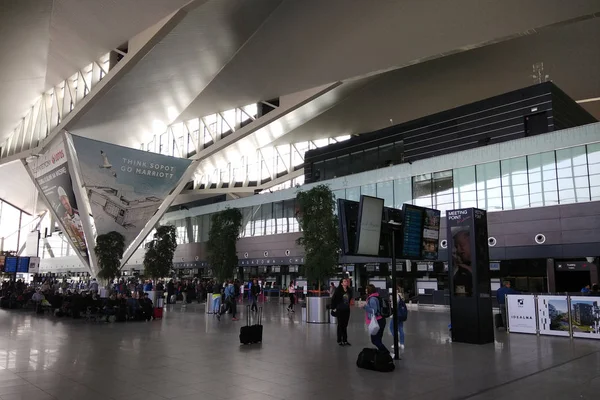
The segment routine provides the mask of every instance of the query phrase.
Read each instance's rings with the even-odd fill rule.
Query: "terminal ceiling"
[[[486,2],[475,0],[417,2],[413,1],[386,1],[373,8],[371,1],[319,0],[220,0],[206,2],[186,9],[175,26],[161,37],[153,48],[114,83],[111,89],[68,129],[77,134],[108,140],[134,147],[146,141],[162,127],[174,121],[193,118],[247,104],[313,88],[317,86],[374,74],[430,59],[531,33],[540,28],[600,12],[598,0],[580,0],[572,2],[549,0]]]
[[[139,57],[127,56],[122,62],[126,65],[111,78],[108,89],[81,111],[67,128],[74,133],[136,148],[169,123],[190,119],[239,106],[341,82],[334,104],[326,101],[315,102],[310,118],[276,143],[287,143],[376,129],[389,125],[390,117],[396,123],[532,84],[531,63],[543,61],[549,77],[575,99],[600,96],[596,71],[600,70],[598,41],[600,4],[597,0],[529,0],[481,1],[477,0],[385,1],[376,6],[369,0],[194,0],[128,0],[3,0],[0,10],[0,52],[13,56],[0,58],[0,139],[8,132],[40,93],[107,52],[149,28],[152,45],[142,50]],[[598,102],[585,105],[600,118]],[[447,89],[435,91],[443,83]]]
[[[1,0],[0,8],[0,140],[4,140],[6,136],[17,124],[41,93],[62,81],[101,56],[123,44],[136,35],[186,4],[188,0]]]

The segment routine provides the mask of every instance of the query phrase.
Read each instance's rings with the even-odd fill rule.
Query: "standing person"
[[[507,325],[506,316],[507,312],[506,303],[506,295],[513,294],[518,294],[517,290],[512,289],[510,281],[506,280],[503,283],[504,286],[497,290],[496,294],[504,327],[506,330]]]
[[[336,288],[333,282],[331,282],[329,290],[329,293],[330,297],[333,297],[336,291]]]
[[[369,284],[366,289],[367,295],[368,295],[366,303],[363,307],[366,315],[366,322],[367,326],[371,323],[371,318],[375,318],[379,326],[377,334],[371,336],[371,343],[376,346],[381,353],[385,352],[390,353],[383,343],[382,339],[386,324],[386,322],[381,313],[379,294],[375,286],[371,284]]]
[[[232,314],[232,321],[238,321],[238,318],[236,318],[237,311],[236,296],[236,290],[233,282],[230,280],[225,290],[225,301],[226,307],[221,313],[217,314],[219,321],[222,314],[223,314],[228,310],[230,310]]]
[[[258,284],[256,279],[254,279],[251,284],[250,292],[252,303],[251,310],[254,311],[258,311],[257,302],[258,297],[260,293],[260,288]]]
[[[295,304],[295,294],[296,290],[295,288],[294,281],[291,281],[288,288],[288,292],[290,301],[290,305],[287,308],[288,312],[296,313],[295,312],[294,308]]]
[[[218,285],[216,281],[213,281],[212,284],[209,284],[210,289],[210,293],[212,293],[213,310],[213,314],[215,315],[219,314],[220,310],[221,296],[220,285]]]
[[[407,319],[408,313],[407,307],[402,295],[402,291],[399,286],[397,289],[397,315],[398,323],[399,343],[400,349],[404,350],[405,339],[405,335],[403,327],[404,323]],[[394,333],[393,329],[394,323],[393,318],[389,328],[393,338]],[[395,347],[392,345],[392,349]]]
[[[172,278],[167,284],[167,304],[170,304],[172,295],[175,293],[175,286]]]
[[[590,292],[590,285],[588,284],[582,288],[581,291],[582,294],[589,294]]]
[[[340,346],[351,346],[347,339],[347,328],[350,317],[350,304],[352,297],[352,291],[349,285],[349,279],[342,279],[332,297],[331,308],[335,313],[337,320],[337,341]]]

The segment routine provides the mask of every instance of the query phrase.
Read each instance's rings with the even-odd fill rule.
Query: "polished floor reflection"
[[[335,342],[335,325],[307,325],[300,322],[300,309],[290,317],[283,306],[273,302],[265,304],[264,329],[264,345],[240,346],[238,336],[242,321],[234,322],[227,318],[219,322],[212,316],[204,314],[202,305],[170,306],[162,321],[103,324],[35,316],[29,312],[0,310],[0,400],[80,399],[84,400],[107,399],[123,400],[194,399],[306,399],[317,396],[328,400],[375,399],[598,399],[600,395],[600,342],[593,341],[499,333],[494,344],[479,346],[450,343],[447,329],[449,314],[443,311],[411,310],[406,325],[406,350],[394,373],[384,374],[356,369],[355,360],[361,348],[370,345],[361,311],[353,310],[348,339],[354,346],[341,348]],[[386,332],[386,344],[391,345],[391,336]]]

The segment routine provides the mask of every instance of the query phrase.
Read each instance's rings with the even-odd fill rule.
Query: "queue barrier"
[[[551,295],[513,294],[506,296],[506,310],[507,330],[511,333],[521,333],[579,338],[600,339],[600,297],[596,296],[576,295]]]

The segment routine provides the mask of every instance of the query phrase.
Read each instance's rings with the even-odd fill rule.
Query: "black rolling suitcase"
[[[496,329],[498,329],[504,327],[503,319],[501,314],[495,314],[495,317],[494,315]]]
[[[240,328],[240,343],[245,345],[248,344],[261,343],[262,341],[263,328],[262,323],[262,307],[259,308],[258,313],[258,324],[250,325],[250,308],[249,304],[246,308],[247,321],[247,325]]]
[[[395,369],[395,365],[391,355],[386,352],[381,352],[377,349],[369,348],[365,348],[358,354],[357,365],[360,368],[381,372],[390,372]]]

